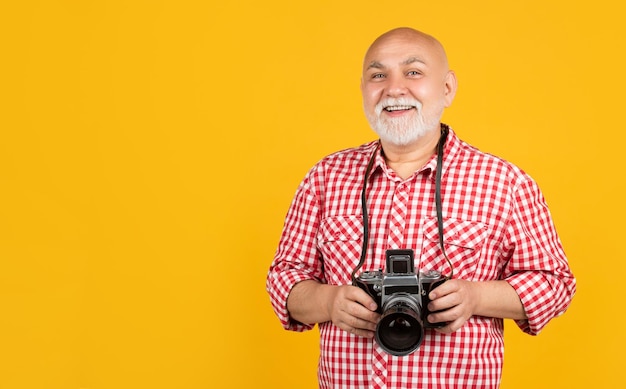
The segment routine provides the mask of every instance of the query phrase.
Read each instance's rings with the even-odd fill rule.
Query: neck
[[[387,164],[397,175],[403,179],[408,178],[425,165],[435,153],[440,136],[439,129],[430,131],[411,144],[405,145],[397,145],[388,143],[381,140],[381,142]]]

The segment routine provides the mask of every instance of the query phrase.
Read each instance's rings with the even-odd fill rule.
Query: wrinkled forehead
[[[383,35],[376,40],[369,48],[365,56],[363,64],[363,72],[372,67],[393,66],[410,62],[420,62],[427,66],[438,67],[446,71],[448,67],[446,55],[442,45],[434,38],[428,35],[412,30],[410,31],[394,31]]]

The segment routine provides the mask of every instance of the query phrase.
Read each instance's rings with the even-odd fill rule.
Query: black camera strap
[[[352,285],[356,285],[356,275],[365,262],[366,255],[369,242],[369,220],[366,201],[367,190],[366,192],[368,178],[374,163],[376,155],[380,147],[380,142],[378,142],[369,160],[364,177],[361,195],[362,216],[363,222],[363,241],[361,254],[358,265],[353,270],[351,275]]]
[[[443,231],[444,231],[442,211],[441,187],[443,160],[443,151],[448,132],[448,127],[442,126],[442,132],[438,143],[437,154],[436,178],[435,189],[435,201],[437,218],[439,242],[443,255],[447,262],[450,268],[450,275],[446,278],[451,279],[454,273],[454,269],[452,264],[446,253],[445,249]]]
[[[447,278],[452,278],[454,271],[452,264],[445,251],[443,233],[443,222],[441,198],[441,181],[443,161],[443,151],[448,132],[448,127],[442,126],[441,136],[438,142],[437,149],[436,181],[435,184],[435,200],[438,229],[439,243],[443,254],[451,270],[450,274]],[[351,276],[352,284],[356,286],[356,275],[365,262],[369,240],[369,220],[366,201],[368,178],[371,172],[375,159],[380,147],[380,141],[377,145],[370,158],[365,173],[361,195],[361,199],[363,226],[363,244],[359,262],[352,272]]]

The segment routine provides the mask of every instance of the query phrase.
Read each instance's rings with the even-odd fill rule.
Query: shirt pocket
[[[472,280],[475,274],[481,253],[481,249],[488,234],[486,225],[480,222],[466,221],[454,219],[443,219],[443,236],[445,251],[452,264],[454,271],[454,278]],[[436,218],[427,218],[422,226],[423,242],[420,255],[420,270],[437,270],[446,275],[450,275],[450,267],[442,253],[439,240],[439,231]]]
[[[334,216],[323,220],[319,231],[318,242],[318,246],[323,258],[326,281],[330,284],[341,285],[346,284],[351,282],[351,274],[353,270],[358,264],[362,250],[363,228],[362,218],[359,216]]]

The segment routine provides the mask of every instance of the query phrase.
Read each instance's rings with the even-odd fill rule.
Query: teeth
[[[390,106],[384,108],[386,109],[384,110],[389,111],[408,110],[413,108],[413,106],[404,105],[402,106]]]

